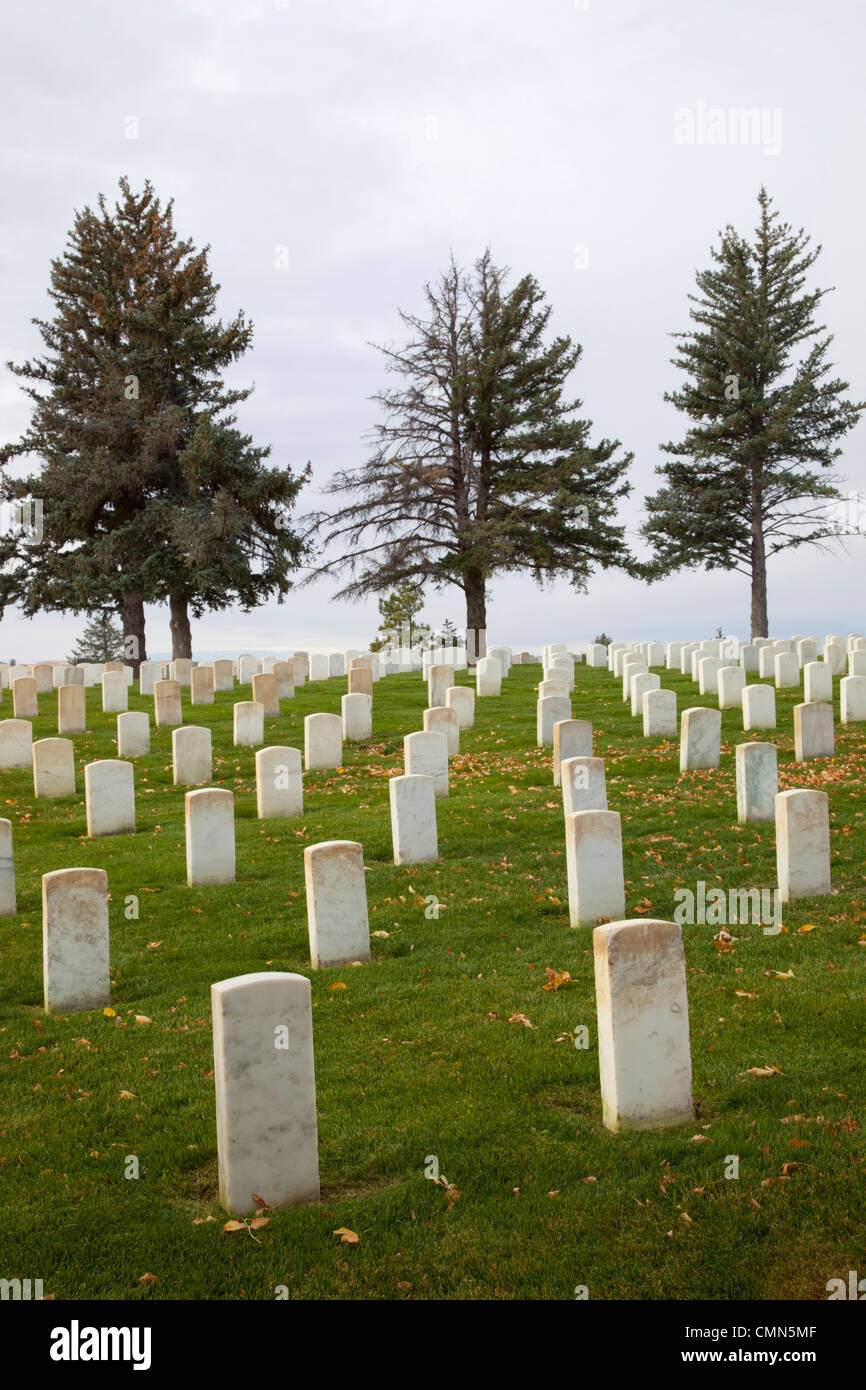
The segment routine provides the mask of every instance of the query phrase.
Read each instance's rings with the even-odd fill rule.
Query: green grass
[[[238,876],[235,886],[186,888],[182,789],[171,786],[171,731],[152,730],[152,755],[136,761],[137,835],[87,841],[82,767],[114,753],[115,717],[101,714],[99,690],[88,690],[88,734],[74,739],[79,795],[36,803],[28,772],[0,772],[4,811],[14,824],[19,916],[0,922],[0,1180],[3,1196],[0,1277],[38,1277],[56,1298],[270,1299],[279,1284],[300,1298],[571,1298],[585,1284],[592,1299],[825,1299],[827,1280],[862,1265],[864,1030],[866,891],[864,887],[866,726],[838,727],[835,761],[793,764],[792,709],[799,692],[777,694],[778,743],[781,787],[824,787],[830,794],[833,895],[785,908],[783,935],[766,938],[759,926],[734,926],[734,948],[720,953],[711,926],[684,927],[697,1119],[686,1127],[613,1137],[601,1125],[590,932],[568,928],[562,807],[548,751],[535,748],[535,693],[540,667],[514,667],[499,699],[482,699],[451,769],[451,798],[438,804],[439,864],[398,869],[391,861],[387,777],[402,772],[402,735],[421,727],[427,690],[419,675],[390,677],[374,686],[374,743],[346,748],[344,769],[305,776],[305,814],[297,820],[256,820],[253,750],[232,748],[230,695],[184,715],[213,729],[216,783],[235,791]],[[227,1233],[218,1203],[209,989],[214,980],[270,968],[311,976],[323,1203],[275,1213],[260,1231]],[[609,807],[622,813],[628,915],[673,916],[676,886],[775,886],[774,827],[736,824],[733,748],[744,736],[738,711],[724,712],[722,769],[679,776],[676,742],[644,739],[609,672],[577,666],[573,714],[594,721],[596,753],[606,758]],[[48,1018],[42,1008],[40,874],[75,864],[106,868],[111,896],[112,1005],[125,1027],[100,1012]],[[317,972],[309,969],[302,848],[331,837],[363,842],[373,940],[370,965]],[[306,713],[339,710],[344,679],[304,687],[265,728],[265,740],[301,746]],[[42,696],[33,737],[56,735],[56,695]],[[705,703],[689,680],[664,672],[682,708]],[[430,1154],[460,1197],[424,1177]],[[546,966],[571,972],[572,982],[545,992]],[[578,1051],[566,1035],[587,1025],[591,1047]],[[740,1155],[740,1179],[725,1178],[726,1155]],[[135,1154],[142,1176],[124,1179],[125,1156]],[[745,1074],[766,1063],[781,1069],[769,1080]],[[357,1245],[340,1244],[336,1227],[358,1232]],[[124,916],[128,894],[139,898],[139,919]],[[441,902],[438,920],[424,914],[430,894]],[[149,709],[152,701],[131,695],[130,708]]]

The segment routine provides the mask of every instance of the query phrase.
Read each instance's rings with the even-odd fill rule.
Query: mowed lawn
[[[551,751],[535,747],[537,666],[513,667],[500,698],[484,698],[451,766],[451,798],[438,802],[439,864],[398,869],[392,862],[387,778],[402,772],[402,736],[421,727],[427,687],[418,674],[389,677],[374,685],[374,742],[345,748],[343,769],[306,776],[303,817],[261,822],[255,816],[254,750],[232,747],[232,705],[249,687],[192,709],[184,692],[184,720],[213,728],[216,784],[235,792],[238,876],[234,886],[186,888],[183,792],[171,784],[171,730],[152,730],[152,755],[136,761],[137,835],[92,841],[86,838],[83,765],[115,754],[115,716],[102,715],[99,689],[87,691],[89,733],[75,738],[77,796],[36,802],[30,773],[0,771],[2,811],[14,824],[19,916],[0,921],[0,1192],[0,1277],[42,1278],[45,1293],[64,1299],[272,1299],[281,1285],[295,1298],[573,1299],[579,1285],[594,1299],[824,1299],[829,1278],[863,1272],[866,949],[866,725],[837,728],[837,758],[803,765],[793,763],[793,692],[777,693],[778,734],[744,735],[738,711],[724,713],[722,769],[679,776],[677,741],[644,740],[609,672],[577,666],[573,715],[593,721],[596,754],[605,757],[609,806],[622,814],[628,916],[673,917],[677,886],[775,887],[773,825],[737,826],[733,747],[748,736],[776,741],[782,788],[823,787],[830,797],[833,894],[785,908],[783,934],[766,937],[758,924],[732,927],[733,943],[716,943],[717,926],[685,926],[696,1120],[685,1127],[615,1137],[602,1128],[590,931],[569,929],[561,793],[552,786]],[[210,1000],[211,982],[269,968],[311,976],[323,1203],[269,1214],[267,1225],[227,1233],[218,1200]],[[102,866],[109,873],[113,1018],[100,1012],[48,1018],[42,1009],[41,874],[68,866]],[[321,840],[354,838],[364,845],[373,957],[369,965],[313,972],[309,964],[302,849]],[[345,678],[304,686],[265,727],[265,742],[302,746],[305,714],[339,711]],[[661,684],[677,690],[680,710],[706,702],[688,679],[665,672]],[[57,735],[55,695],[41,696],[34,738]],[[571,981],[549,990],[547,968],[571,973]],[[589,1049],[573,1046],[578,1027],[589,1028]],[[152,709],[152,700],[131,694],[130,709]],[[130,1154],[139,1160],[139,1178],[124,1177]],[[357,1244],[342,1243],[337,1227],[357,1233]],[[12,717],[6,690],[0,717]]]

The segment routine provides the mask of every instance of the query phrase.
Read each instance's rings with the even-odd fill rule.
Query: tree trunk
[[[171,594],[170,599],[170,608],[171,618],[170,625],[172,637],[172,660],[192,657],[191,632],[186,594]]]
[[[124,661],[133,667],[135,678],[138,679],[141,661],[147,660],[144,604],[140,596],[134,593],[124,592],[121,596],[121,611],[124,639]]]
[[[751,522],[751,638],[768,637],[767,592],[766,554],[760,507],[760,498],[753,487]]]
[[[468,666],[474,666],[479,658],[486,656],[487,651],[486,632],[486,594],[484,576],[480,570],[474,569],[466,571],[464,585],[466,600],[467,622],[466,642]]]

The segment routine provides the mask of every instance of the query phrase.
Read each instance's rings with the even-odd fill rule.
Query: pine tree
[[[435,286],[425,285],[426,317],[400,313],[410,339],[403,348],[381,347],[386,366],[402,383],[375,395],[385,417],[374,429],[375,449],[366,466],[337,473],[325,492],[355,498],[332,512],[312,516],[312,533],[321,536],[326,547],[339,543],[342,553],[320,564],[309,576],[348,572],[349,579],[337,596],[357,598],[407,579],[457,586],[464,592],[470,661],[485,651],[487,584],[496,573],[524,572],[541,584],[564,575],[582,592],[595,565],[636,570],[612,517],[618,500],[631,491],[625,477],[632,454],[617,460],[618,441],[588,442],[591,423],[576,417],[581,403],[564,398],[567,380],[580,359],[581,348],[565,336],[545,342],[552,311],[534,277],[526,275],[509,291],[506,269],[495,266],[488,250],[466,276],[453,261]]]
[[[124,660],[124,636],[122,630],[115,624],[111,611],[104,611],[88,621],[81,636],[72,652],[67,659],[70,664],[76,664],[89,662],[100,663],[110,661]]]
[[[689,380],[664,398],[694,421],[682,441],[661,446],[674,459],[657,468],[666,484],[645,502],[650,516],[641,531],[654,547],[656,577],[682,567],[735,570],[751,577],[751,636],[768,636],[767,558],[788,548],[823,544],[839,530],[828,502],[839,498],[838,478],[828,471],[841,451],[834,443],[853,427],[865,406],[842,399],[849,383],[831,377],[827,353],[833,337],[813,319],[826,290],[805,291],[806,278],[822,247],[809,250],[810,237],[780,220],[764,187],[759,194],[760,218],[753,245],[728,226],[711,252],[716,267],[696,273],[699,294],[690,296],[693,331],[674,334],[680,346],[673,363]]]
[[[26,453],[39,456],[42,471],[22,479],[4,477],[3,496],[43,498],[45,535],[34,566],[32,552],[13,536],[0,542],[0,609],[14,601],[28,614],[48,608],[91,611],[117,606],[122,612],[127,653],[135,663],[145,657],[144,602],[170,602],[174,655],[190,655],[189,614],[238,602],[248,608],[276,591],[283,598],[303,548],[286,521],[304,477],[263,466],[270,449],[257,447],[237,429],[233,410],[252,390],[224,386],[222,372],[249,349],[253,328],[242,312],[226,325],[213,317],[217,286],[208,269],[208,251],[176,236],[171,201],[164,208],[148,182],[140,196],[121,178],[121,196],[112,212],[101,195],[97,211],[77,212],[64,254],[52,261],[50,294],[56,313],[50,322],[35,320],[46,348],[44,357],[10,368],[26,381],[34,412],[24,438],[0,450],[0,465]]]
[[[371,650],[380,650],[391,642],[396,642],[410,646],[424,640],[430,633],[429,625],[416,623],[414,618],[423,608],[424,600],[421,585],[404,580],[394,591],[378,601],[379,612],[382,619],[378,629],[382,635],[371,644]]]

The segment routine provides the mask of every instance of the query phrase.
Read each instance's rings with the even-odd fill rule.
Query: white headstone
[[[819,758],[833,758],[835,754],[833,710],[832,704],[817,702],[795,705],[794,712],[795,761],[806,761]]]
[[[777,750],[774,744],[759,742],[738,743],[735,756],[738,821],[741,823],[771,821],[775,819],[775,800],[778,790]]]
[[[671,689],[648,689],[644,694],[642,701],[643,731],[644,737],[677,737],[677,693]]]
[[[189,886],[202,886],[235,882],[235,848],[234,799],[231,791],[219,788],[207,788],[185,793],[185,814],[187,881]]]
[[[173,781],[174,785],[197,786],[210,782],[212,778],[212,736],[210,728],[191,725],[186,725],[172,730]]]
[[[3,818],[0,821],[0,918],[15,915],[17,910],[15,881],[12,824],[9,819]]]
[[[606,786],[604,760],[590,755],[577,755],[562,761],[560,766],[563,792],[563,807],[565,816],[584,810],[607,810]]]
[[[44,738],[33,743],[32,748],[34,783],[34,793],[36,797],[51,798],[75,795],[74,745],[71,740],[64,738]]]
[[[555,694],[539,698],[536,703],[537,716],[536,721],[536,739],[538,747],[553,746],[554,729],[555,723],[570,720],[572,715],[571,702],[567,694]]]
[[[107,876],[105,870],[90,868],[67,868],[44,874],[42,878],[44,1007],[48,1013],[60,1014],[103,1009],[110,1004],[108,895]]]
[[[96,838],[121,834],[134,834],[136,829],[135,814],[134,770],[131,763],[114,759],[105,759],[86,765],[84,771],[87,833],[89,837]]]
[[[311,961],[315,969],[347,964],[357,960],[366,961],[370,958],[368,914],[362,845],[351,841],[327,841],[305,848],[304,855],[306,894]]]
[[[794,899],[828,894],[831,889],[829,824],[829,806],[827,793],[809,789],[798,789],[777,793],[775,814],[776,834],[777,872],[781,900],[784,904]]]
[[[32,724],[29,720],[16,718],[0,721],[0,768],[32,768]]]
[[[584,810],[565,815],[565,830],[570,926],[575,927],[594,926],[601,921],[621,918],[625,910],[624,881],[620,814],[606,810]]]
[[[482,657],[476,664],[476,692],[478,697],[497,696],[501,695],[502,667],[496,659],[491,657]]]
[[[460,729],[472,728],[474,724],[475,692],[470,686],[449,686],[445,693],[445,706],[456,711],[458,718],[458,724]]]
[[[592,757],[593,735],[591,721],[573,719],[569,717],[555,722],[553,726],[553,786],[561,785],[561,765],[564,761],[577,757]]]
[[[423,726],[425,731],[443,733],[447,741],[449,758],[458,754],[460,750],[459,721],[457,711],[445,705],[426,709],[423,713]]]
[[[232,692],[234,688],[234,682],[233,663],[227,659],[220,659],[213,662],[214,689],[215,693],[223,693]]]
[[[262,972],[235,977],[211,985],[217,1142],[220,1203],[229,1214],[238,1217],[262,1210],[260,1204],[275,1209],[317,1202],[320,1196],[310,980],[299,975],[280,972]]]
[[[301,755],[297,749],[287,746],[274,746],[258,750],[255,754],[257,798],[257,814],[259,818],[290,817],[301,815],[303,811],[303,793]]]
[[[841,720],[843,724],[866,721],[866,675],[843,677],[840,681],[840,700]]]
[[[717,684],[719,704],[720,709],[741,708],[743,691],[746,686],[746,670],[740,666],[727,665],[720,668],[717,675]]]
[[[12,685],[13,699],[13,713],[16,719],[30,719],[38,717],[38,705],[37,688],[35,678],[21,677],[15,678]]]
[[[86,692],[83,685],[73,684],[63,684],[58,689],[58,732],[61,736],[86,733]]]
[[[603,1123],[612,1132],[693,1123],[694,1116],[685,961],[681,928],[674,923],[652,919],[615,921],[594,928],[593,942]]]
[[[684,711],[681,719],[680,742],[680,772],[693,770],[718,767],[720,762],[721,712],[712,708],[696,707]]]
[[[277,677],[272,673],[263,673],[252,676],[252,699],[263,707],[263,716],[267,718],[277,718],[280,714]]]
[[[148,755],[150,751],[150,721],[147,713],[140,711],[130,711],[117,715],[117,749],[119,758],[128,758]]]
[[[797,688],[800,683],[800,668],[798,660],[795,654],[790,652],[777,652],[774,665],[775,683],[777,689]]]
[[[775,689],[768,685],[751,685],[745,687],[742,694],[743,722],[744,731],[776,728]]]
[[[404,769],[406,775],[417,775],[433,777],[436,798],[447,797],[449,793],[448,754],[448,743],[445,735],[437,732],[418,731],[404,736]]]
[[[435,800],[435,787],[432,777],[415,774],[396,777],[389,780],[392,840],[395,864],[408,864],[435,861],[438,857],[438,845]]]
[[[306,717],[304,721],[304,735],[305,767],[307,771],[336,768],[342,766],[342,722],[339,715],[325,713],[316,713]]]
[[[235,746],[253,746],[261,744],[264,740],[264,708],[260,702],[252,701],[241,701],[233,704],[233,740]]]
[[[181,699],[181,689],[179,683],[174,680],[161,680],[154,683],[154,712],[156,727],[175,726],[183,722]]]
[[[205,664],[193,667],[191,673],[191,695],[190,704],[195,705],[214,705],[214,679],[213,666]]]

